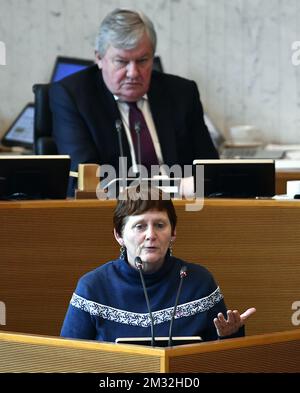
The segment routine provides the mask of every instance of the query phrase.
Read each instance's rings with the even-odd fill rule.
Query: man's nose
[[[134,78],[138,76],[139,75],[139,71],[137,63],[134,61],[130,61],[127,65],[127,76],[131,78]]]

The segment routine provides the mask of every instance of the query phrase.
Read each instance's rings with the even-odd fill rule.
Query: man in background
[[[180,77],[153,71],[153,60],[156,48],[156,34],[153,24],[144,14],[130,10],[116,9],[105,17],[101,25],[96,41],[96,65],[72,75],[54,84],[50,90],[50,104],[53,115],[53,134],[60,154],[70,154],[72,170],[77,170],[79,163],[111,164],[118,174],[119,158],[122,152],[128,158],[128,167],[143,164],[148,169],[153,165],[191,165],[194,159],[218,158],[218,154],[213,144],[203,118],[203,111],[196,83]],[[118,131],[121,135],[121,144],[118,138]],[[74,189],[75,183],[70,188]]]

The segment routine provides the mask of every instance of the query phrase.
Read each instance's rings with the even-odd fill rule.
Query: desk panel
[[[208,372],[212,373],[225,372],[235,373],[242,372],[252,373],[257,372],[300,372],[300,329],[295,330],[233,339],[213,341],[199,344],[194,344],[165,348],[154,348],[136,345],[116,344],[82,340],[73,340],[51,337],[0,332],[0,372],[87,372],[92,373],[113,372],[156,373],[161,372],[182,373],[191,372],[198,373]]]

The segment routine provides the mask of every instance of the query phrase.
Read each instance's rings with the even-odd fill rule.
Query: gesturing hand
[[[237,332],[241,326],[245,323],[246,319],[256,312],[256,308],[249,308],[242,314],[238,314],[240,313],[236,310],[233,311],[229,310],[227,312],[227,321],[225,318],[223,314],[219,313],[215,319],[213,320],[219,337],[225,336],[229,336]]]

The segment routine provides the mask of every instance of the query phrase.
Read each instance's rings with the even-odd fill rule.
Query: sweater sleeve
[[[227,309],[223,298],[217,303],[212,307],[212,308],[208,310],[207,317],[207,324],[203,338],[206,341],[210,341],[219,339],[213,320],[217,315],[220,312],[226,315]]]
[[[96,338],[96,329],[94,319],[89,312],[85,309],[84,305],[85,301],[91,299],[91,296],[89,286],[83,276],[79,281],[76,289],[73,295],[68,308],[63,324],[61,331],[61,336],[68,338],[86,339],[95,340]]]

